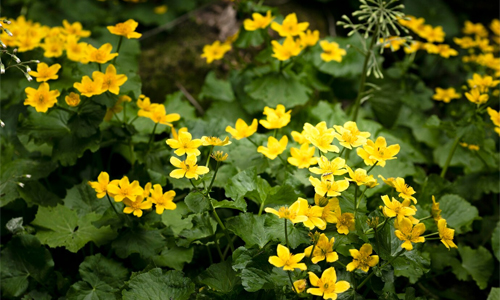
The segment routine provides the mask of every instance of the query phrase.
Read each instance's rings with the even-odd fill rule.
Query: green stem
[[[106,194],[108,200],[111,206],[117,215],[118,216],[121,218],[122,218],[122,215],[119,214],[111,200],[108,194]]]
[[[420,221],[426,220],[432,218],[434,217],[431,215],[426,217],[425,217],[421,219],[418,220]]]
[[[157,127],[158,123],[155,123],[152,133],[148,142],[147,149],[148,147],[148,152],[149,150],[150,145],[154,138],[155,131]]]
[[[255,142],[248,137],[247,138],[251,143],[257,147],[259,147]]]
[[[262,202],[259,209],[258,215],[260,216],[262,213],[264,209],[265,203],[265,201],[262,201]]]
[[[212,178],[208,188],[206,192],[206,195],[209,196],[209,194],[213,185],[214,182],[220,165],[220,161],[217,161],[217,164],[215,169],[214,174]]]
[[[354,218],[356,218],[357,212],[357,196],[359,188],[357,184],[355,184],[354,202]]]
[[[338,157],[341,157],[344,152],[346,149],[345,147],[344,147],[339,154]]]
[[[360,203],[365,193],[368,188],[369,187],[365,187],[365,188],[359,198],[358,203],[356,207],[357,208],[359,207],[359,203]]]
[[[313,246],[310,257],[312,263],[312,261],[314,252],[317,242],[313,245]]]
[[[209,201],[209,203],[212,208],[212,210],[214,217],[219,225],[223,230],[226,237],[230,246],[232,252],[236,251],[235,250],[232,240],[229,235],[229,233],[218,215],[215,209],[212,205],[210,201],[210,199],[208,199]]]
[[[130,125],[140,116],[137,116],[133,118],[129,123]]]
[[[195,185],[192,180],[193,179],[189,179],[190,182],[194,189],[194,191],[200,193],[201,195],[205,197],[205,193],[204,195]]]
[[[99,72],[102,72],[101,65],[101,64],[96,62],[96,63],[98,66]]]
[[[216,234],[214,234],[214,242],[218,253],[219,253],[221,261],[224,261],[224,257],[219,245]]]
[[[212,150],[213,152],[214,146],[212,145],[209,152],[209,155],[208,155],[205,167],[208,167],[210,161]]]
[[[123,38],[123,36],[120,36],[118,45],[117,47],[117,51],[115,52],[119,53],[119,49],[120,50]],[[118,55],[113,59],[113,63],[112,64],[114,65],[118,56]]]
[[[123,119],[123,123],[127,123],[126,108],[127,102],[124,102],[123,105],[123,112],[124,114]]]
[[[441,178],[444,178],[447,170],[454,154],[457,148],[459,143],[460,137],[461,136],[457,135],[453,143],[452,148],[451,148],[444,166],[440,175]]]
[[[291,271],[287,271],[288,276],[292,287],[292,289],[296,294],[297,292],[293,284],[293,281],[291,277]]]
[[[391,260],[390,260],[383,265],[382,264],[381,269],[385,267],[387,265],[391,263],[402,254],[405,250],[403,248],[397,255],[391,258]],[[374,274],[373,270],[361,283],[362,284],[358,285],[357,290],[361,288]]]
[[[210,264],[213,264],[213,260],[212,255],[210,249],[208,245],[206,245],[207,252],[209,257]]]
[[[435,236],[433,235],[437,235],[440,233],[438,232],[433,232],[435,233],[431,233],[423,236],[421,236],[425,238],[426,237]]]
[[[285,234],[286,246],[289,247],[288,235],[287,228],[287,220],[288,219],[284,218],[284,226]]]
[[[366,53],[362,71],[360,85],[359,84],[358,94],[354,104],[353,122],[354,121],[355,123],[358,116],[358,112],[360,107],[361,101],[362,96],[365,90],[365,86],[367,70],[369,59],[370,59],[372,50],[375,44],[378,31],[378,26],[377,26],[374,33],[373,33],[371,41],[368,49]]]
[[[368,175],[372,170],[378,163],[378,161],[376,161],[374,165],[371,167],[370,168],[367,172]]]

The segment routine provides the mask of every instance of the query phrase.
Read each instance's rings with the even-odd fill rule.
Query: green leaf
[[[246,212],[247,204],[244,198],[240,197],[235,201],[228,200],[218,201],[214,199],[211,199],[212,204],[214,208],[226,208],[239,210],[243,212]]]
[[[173,113],[177,113],[181,115],[181,120],[192,120],[196,118],[196,110],[185,98],[181,91],[179,91],[174,93],[166,95],[166,99],[164,103],[167,113],[168,114]]]
[[[242,284],[245,290],[249,292],[255,292],[267,286],[272,286],[272,282],[267,278],[268,274],[261,270],[253,267],[251,268],[247,268],[243,270],[241,274]]]
[[[245,241],[245,246],[249,248],[255,245],[259,245],[259,248],[263,248],[267,244],[271,238],[266,229],[265,224],[266,220],[266,216],[264,215],[259,216],[252,213],[244,213],[232,218],[226,220],[225,223],[227,228],[232,232],[237,235]]]
[[[140,300],[163,299],[187,300],[195,291],[195,286],[191,279],[184,277],[182,272],[178,271],[169,271],[163,274],[161,268],[155,268],[146,273],[138,275],[131,279],[128,284],[129,289],[122,292],[123,298],[125,300]]]
[[[25,293],[29,284],[29,278],[31,277],[40,283],[44,284],[54,265],[50,252],[46,248],[42,246],[39,240],[34,236],[26,234],[24,235],[17,235],[13,237],[1,252],[0,263],[2,267],[0,270],[0,278],[2,282],[2,295],[6,297],[18,297]]]
[[[287,221],[288,238],[290,246],[293,250],[302,244],[306,244],[310,243],[310,239],[308,235],[309,230],[301,224],[292,225],[292,223]],[[273,240],[277,240],[284,245],[286,244],[286,240],[284,230],[284,221],[285,219],[281,219],[276,216],[272,214],[267,214],[266,217],[265,226],[267,229],[267,233],[271,236]]]
[[[77,113],[73,114],[68,121],[68,126],[76,137],[82,138],[91,136],[95,134],[98,130],[99,126],[102,122],[106,113],[106,109],[105,106],[97,104],[90,100],[83,102],[80,106]]]
[[[493,300],[500,299],[500,288],[492,287],[488,296],[487,300]]]
[[[197,214],[193,216],[192,221],[193,225],[191,229],[185,229],[178,234],[181,238],[176,241],[177,245],[181,247],[188,247],[193,241],[202,239],[211,236],[216,232],[217,226],[217,222],[206,212],[202,214]]]
[[[126,280],[128,279],[129,273],[128,269],[126,268],[120,263],[105,257],[100,254],[92,256],[87,256],[84,261],[80,264],[79,269],[79,273],[82,279],[92,284],[100,281],[104,282],[115,289],[121,288]]]
[[[179,233],[186,229],[187,231],[193,227],[192,219],[194,215],[190,215],[183,219],[183,215],[187,214],[188,209],[185,203],[179,202],[175,210],[165,210],[161,217],[163,224],[170,228],[176,237],[180,234]]]
[[[17,130],[19,135],[27,135],[30,139],[34,139],[37,144],[47,143],[52,144],[55,139],[58,139],[68,135],[71,131],[67,124],[69,118],[69,114],[68,112],[55,109],[50,110],[46,113],[38,113],[33,109],[28,109],[28,117],[22,121]]]
[[[197,213],[202,213],[209,210],[210,209],[209,200],[199,193],[195,192],[192,192],[186,196],[184,200],[187,206],[192,212]]]
[[[274,108],[279,104],[286,103],[286,108],[290,108],[299,105],[305,104],[309,99],[309,95],[312,91],[311,89],[299,81],[298,77],[290,72],[282,72],[280,73],[270,73],[255,79],[249,84],[245,86],[245,90],[252,98],[263,101],[267,105]]]
[[[18,159],[8,162],[3,160],[0,169],[1,173],[0,188],[0,207],[2,207],[14,200],[20,197],[17,181],[25,183],[29,180],[36,180],[48,176],[57,166],[57,164],[53,162],[40,159],[35,160],[27,159]],[[27,174],[31,175],[30,179],[20,177]]]
[[[405,251],[405,253],[396,259],[391,263],[394,268],[394,274],[397,276],[403,276],[408,277],[412,284],[416,283],[420,277],[429,271],[430,263],[430,255],[425,252],[422,253],[415,249],[416,250],[410,251]]]
[[[58,161],[64,166],[70,166],[75,164],[78,158],[82,157],[85,151],[88,150],[95,152],[99,149],[100,145],[101,134],[99,132],[94,135],[89,137],[84,138],[80,138],[76,136],[72,135],[67,135],[60,139],[55,142],[52,153],[52,158],[54,161]]]
[[[232,265],[231,259],[226,260],[220,263],[213,264],[206,270],[199,275],[199,281],[215,291],[221,292],[225,294],[230,293],[235,287],[241,283],[241,279],[237,276],[236,277],[236,272],[232,269]]]
[[[397,85],[397,81],[389,81],[389,79],[384,79],[384,81],[380,82],[377,81],[376,84],[380,86],[380,90],[374,92],[369,99],[370,105],[373,112],[377,119],[384,127],[389,128],[393,127],[398,117],[401,107],[401,98],[403,94],[399,89],[395,88]]]
[[[205,79],[204,85],[202,87],[201,92],[199,96],[200,99],[207,99],[218,100],[228,102],[232,102],[235,98],[231,85],[228,81],[217,79],[214,71],[210,71],[207,75]]]
[[[138,253],[142,258],[149,258],[157,254],[165,245],[165,241],[159,230],[151,230],[141,227],[129,228],[123,232],[113,241],[111,245],[118,257],[125,258],[134,253]]]
[[[54,207],[39,207],[35,219],[31,224],[35,226],[39,227],[36,235],[44,245],[46,244],[53,248],[63,246],[71,252],[75,253],[87,243],[92,241],[98,246],[102,245],[114,239],[118,234],[108,226],[97,228],[90,223],[97,220],[101,217],[94,213],[90,213],[78,219],[76,212],[62,205]]]
[[[492,234],[491,242],[493,251],[493,253],[497,259],[498,260],[500,261],[500,221],[499,221],[496,226]]]
[[[160,255],[153,256],[153,261],[156,266],[161,267],[168,267],[177,270],[181,271],[183,268],[185,263],[189,263],[192,261],[194,253],[194,247],[189,248],[185,248],[179,247],[174,246],[174,247],[163,249]]]
[[[476,282],[480,289],[485,289],[488,285],[488,281],[493,273],[494,267],[494,263],[493,258],[490,252],[485,248],[481,246],[477,249],[473,249],[467,246],[463,245],[458,245],[458,250],[460,254],[462,261],[462,266],[469,272],[472,277]]]
[[[448,227],[452,228],[456,230],[456,234],[458,234],[470,231],[472,228],[472,222],[478,218],[478,211],[476,207],[472,205],[464,199],[459,196],[455,195],[448,194],[436,200],[440,203],[440,208],[442,211],[442,217],[447,220]]]
[[[19,187],[18,188],[19,195],[27,202],[29,206],[33,205],[48,206],[56,206],[60,202],[60,198],[56,195],[50,191],[45,188],[39,181],[27,181],[23,188]]]
[[[97,282],[93,285],[87,282],[83,281],[79,281],[70,286],[65,299],[72,300],[85,300],[89,299],[94,300],[113,300],[118,299],[113,291],[113,288],[104,282]]]
[[[260,30],[250,31],[243,30],[239,33],[238,37],[234,43],[234,46],[240,48],[246,48],[250,46],[257,46],[263,43],[264,41],[264,36],[266,33],[262,30],[258,29]]]
[[[89,213],[94,212],[99,215],[103,215],[105,211],[109,208],[109,204],[106,198],[98,199],[95,190],[86,182],[74,186],[66,192],[67,194],[63,201],[65,206],[70,208],[76,211],[79,217],[81,217]]]

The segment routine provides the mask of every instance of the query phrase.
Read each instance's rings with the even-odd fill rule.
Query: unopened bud
[[[8,35],[12,37],[13,35],[7,28],[3,28],[3,29]]]
[[[17,64],[21,63],[21,61],[17,56],[13,55],[12,56],[12,58],[17,62],[15,63],[19,63]],[[15,50],[17,49],[14,49],[14,52],[17,52]]]
[[[315,233],[309,232],[309,234],[308,234],[314,246],[317,242],[318,242],[321,234],[317,231],[313,232]]]
[[[321,207],[325,207],[329,202],[329,199],[326,197],[322,196],[319,194],[315,194],[314,200],[315,204]]]
[[[5,20],[4,18],[3,23],[10,25],[11,23],[12,22],[6,19]]]
[[[13,53],[17,53],[18,52],[18,48],[14,48],[13,51]]]
[[[1,120],[0,121],[0,125],[2,128],[5,127],[5,123]]]
[[[22,188],[24,188],[24,183],[20,182],[17,182],[17,186],[18,185]]]
[[[28,81],[32,81],[33,79],[28,73],[24,73],[24,74]]]
[[[31,178],[31,174],[26,174],[22,175],[22,177],[27,178]]]
[[[0,74],[4,74],[5,72],[5,67],[2,62],[1,64],[0,62]]]
[[[30,67],[28,66],[26,66],[26,72],[31,72],[32,71]]]
[[[368,226],[371,228],[376,228],[379,224],[379,217],[374,217],[372,218],[368,218],[366,222],[367,222]]]

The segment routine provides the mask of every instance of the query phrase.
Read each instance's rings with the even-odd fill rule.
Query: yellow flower
[[[297,167],[300,169],[304,168],[308,168],[312,165],[316,164],[317,162],[317,158],[313,157],[314,156],[315,148],[313,147],[309,147],[306,143],[301,145],[300,149],[292,147],[290,150],[291,156],[292,157],[288,157],[287,161],[292,165]]]
[[[128,177],[124,176],[121,180],[112,182],[108,186],[107,190],[110,195],[112,194],[115,201],[120,202],[126,199],[132,201],[136,201],[136,196],[141,196],[142,198],[143,192],[143,188],[140,186],[138,181],[136,180],[130,183]]]
[[[245,123],[242,119],[238,119],[235,124],[235,128],[230,127],[232,126],[227,126],[225,131],[229,133],[233,136],[232,137],[238,140],[248,137],[254,134],[257,130],[258,124],[257,119],[253,120],[250,126]]]
[[[304,214],[308,207],[308,203],[303,201],[298,201],[303,198],[299,198],[298,200],[293,203],[290,207],[284,206],[280,207],[278,211],[272,208],[265,208],[265,213],[271,213],[278,216],[280,218],[289,219],[293,224],[307,221],[308,217],[304,215]]]
[[[229,145],[233,142],[229,141],[229,137],[227,137],[223,140],[217,137],[213,137],[203,136],[201,139],[203,147],[204,146],[224,146]]]
[[[356,122],[349,121],[344,124],[344,126],[334,125],[335,130],[338,132],[333,134],[339,141],[341,145],[349,149],[353,147],[363,146],[367,142],[367,138],[371,136],[369,132],[361,132],[357,127]]]
[[[301,293],[305,291],[307,281],[305,279],[302,279],[294,281],[293,285],[295,289],[296,293]]]
[[[329,264],[338,260],[338,255],[333,249],[335,239],[333,236],[329,241],[327,236],[323,232],[319,238],[315,246],[313,244],[305,249],[304,252],[307,257],[310,257],[312,254],[312,262],[315,264],[326,259]],[[314,249],[314,253],[311,253],[313,250]]]
[[[211,154],[210,153],[210,157],[214,159],[219,162],[225,161],[228,157],[228,153],[224,153],[223,151],[216,151]]]
[[[472,80],[471,78],[467,80],[468,84],[471,89],[476,88],[478,88],[481,93],[485,93],[486,92],[491,88],[497,86],[500,82],[500,80],[493,80],[493,77],[491,76],[486,75],[482,76],[474,72]]]
[[[44,52],[44,56],[49,58],[52,57],[59,57],[63,54],[64,46],[64,41],[57,39],[59,40],[50,40],[46,39],[44,43],[40,45],[45,51]]]
[[[445,44],[441,44],[437,45],[438,49],[437,50],[439,55],[445,58],[449,58],[451,56],[457,56],[458,54],[458,53],[455,49],[451,48],[450,47],[449,45]]]
[[[199,166],[195,163],[197,163],[197,156],[190,154],[192,155],[187,155],[186,161],[181,161],[177,158],[172,156],[170,160],[172,165],[178,168],[178,169],[172,171],[170,174],[171,177],[179,179],[185,177],[189,179],[198,179],[199,175],[203,175],[209,172],[208,168],[204,166]]]
[[[101,199],[102,198],[106,195],[108,186],[110,184],[108,172],[101,172],[98,177],[98,180],[95,182],[88,181],[88,184],[95,190],[97,194],[97,198]]]
[[[480,48],[481,51],[485,53],[489,52],[493,52],[495,49],[495,47],[489,44],[489,39],[485,38],[481,38],[476,36],[475,40],[476,46]]]
[[[144,198],[148,198],[149,197],[151,193],[152,183],[150,182],[148,182],[145,186],[143,190],[143,196]]]
[[[394,177],[390,177],[386,179],[381,175],[377,176],[382,179],[384,182],[386,184],[392,187],[395,187],[394,183],[395,179]]]
[[[306,32],[301,32],[300,35],[300,43],[303,48],[310,46],[311,47],[315,45],[316,45],[319,40],[319,32],[318,30],[314,30],[312,33],[311,30],[307,30]]]
[[[84,63],[88,63],[89,59],[88,54],[87,56],[88,44],[84,42],[82,42],[78,43],[78,38],[75,36],[68,36],[67,40],[66,41],[65,47],[67,58],[73,61],[81,62]]]
[[[159,104],[150,102],[150,98],[145,96],[146,95],[140,95],[139,99],[137,101],[137,105],[140,109],[138,112],[138,116],[149,117],[149,116]]]
[[[271,22],[274,18],[271,14],[271,10],[268,10],[265,16],[262,15],[258,13],[253,13],[252,16],[253,20],[251,19],[245,19],[243,23],[245,30],[250,31],[254,31],[260,29],[265,29]]]
[[[126,75],[122,74],[116,74],[116,68],[111,64],[109,64],[106,69],[106,74],[98,71],[94,71],[92,75],[94,81],[98,79],[102,80],[102,92],[109,91],[114,94],[118,95],[120,88],[128,79]]]
[[[296,131],[292,131],[291,133],[292,137],[294,140],[295,141],[301,145],[304,144],[308,144],[310,143],[305,136],[305,132],[304,130],[300,133]]]
[[[139,38],[143,35],[134,31],[137,29],[138,23],[132,19],[130,19],[125,22],[116,24],[115,26],[106,26],[109,31],[109,32],[115,35],[127,37],[125,38],[129,39],[135,39]]]
[[[78,106],[81,100],[80,99],[80,95],[73,92],[69,92],[71,93],[65,97],[65,102],[66,102],[68,106],[74,107]]]
[[[390,218],[395,217],[397,217],[398,222],[400,222],[406,217],[410,216],[415,215],[416,211],[409,207],[407,207],[407,204],[409,204],[409,200],[408,200],[403,201],[403,203],[400,202],[394,198],[392,198],[392,203],[391,201],[387,195],[386,195],[381,196],[381,197],[385,205],[383,208],[383,212],[385,216]]]
[[[456,244],[453,242],[453,238],[455,230],[448,228],[447,227],[447,221],[444,219],[440,219],[438,222],[438,230],[441,241],[450,251],[450,248],[457,248]]]
[[[275,22],[271,23],[271,27],[274,31],[278,32],[279,35],[283,37],[287,37],[291,36],[291,37],[299,35],[300,33],[304,31],[308,28],[309,24],[308,22],[298,23],[297,17],[295,13],[293,13],[286,16],[281,25]]]
[[[487,111],[489,115],[491,120],[495,126],[500,126],[500,116],[499,112],[489,107],[488,106]]]
[[[309,178],[310,183],[314,186],[316,193],[324,196],[325,194],[330,197],[338,196],[349,187],[349,183],[347,180],[342,180],[336,181],[329,179],[324,176],[320,180],[311,176]]]
[[[323,214],[323,208],[319,206],[309,206],[306,199],[300,198],[298,199],[303,202],[305,203],[303,204],[306,208],[304,212],[304,215],[309,219],[303,222],[303,223],[305,227],[309,228],[310,231],[316,227],[321,230],[324,230],[326,227],[326,222],[321,218]]]
[[[39,63],[38,65],[37,63],[37,71],[31,71],[28,73],[32,76],[37,78],[36,81],[39,82],[45,82],[52,79],[54,80],[58,79],[58,75],[57,74],[62,65],[58,64],[55,64],[49,67],[47,64],[43,63]]]
[[[349,251],[352,257],[353,257],[353,261],[347,265],[346,269],[350,272],[354,271],[356,269],[360,269],[365,272],[368,272],[369,268],[374,266],[378,264],[379,260],[379,255],[370,255],[373,251],[371,244],[365,243],[360,249],[359,251],[355,249],[350,249]]]
[[[421,236],[426,230],[425,224],[419,223],[414,226],[409,218],[403,218],[399,223],[399,229],[395,230],[395,234],[400,240],[405,242],[400,246],[408,251],[413,249],[412,243],[421,243],[425,242],[425,238]]]
[[[336,295],[346,291],[350,288],[350,284],[346,281],[337,281],[336,272],[334,267],[330,267],[323,272],[323,273],[320,279],[312,272],[308,272],[310,284],[317,288],[308,288],[307,293],[317,296],[321,296],[325,299],[337,299],[338,295]]]
[[[285,61],[291,58],[292,57],[299,55],[302,49],[302,48],[298,39],[296,42],[292,36],[287,36],[284,41],[282,45],[277,41],[272,41],[271,43],[273,47],[273,53],[272,57],[274,57],[281,61]]]
[[[74,87],[83,95],[88,97],[92,97],[92,96],[101,94],[105,91],[102,89],[103,83],[102,78],[96,78],[92,81],[89,76],[83,76],[81,84],[80,82],[73,83],[73,87]]]
[[[89,61],[92,62],[96,62],[102,64],[103,64],[111,60],[117,56],[118,56],[118,53],[111,53],[112,49],[112,45],[109,43],[107,43],[103,45],[98,49],[89,44],[87,47],[87,52]]]
[[[334,42],[329,42],[325,40],[320,42],[320,45],[324,52],[322,53],[321,54],[321,59],[326,62],[334,61],[341,62],[342,60],[342,56],[346,56],[346,50],[339,47],[338,43]]]
[[[167,5],[158,5],[160,6],[155,6],[154,9],[154,13],[156,14],[160,14],[158,15],[164,14],[166,13],[168,9]]]
[[[176,194],[175,191],[171,190],[164,193],[162,188],[160,184],[155,184],[152,191],[151,192],[151,196],[147,199],[149,200],[153,203],[155,204],[156,212],[158,214],[162,214],[165,209],[168,210],[173,210],[177,207],[173,200]]]
[[[500,20],[498,19],[493,19],[490,25],[490,28],[493,33],[498,36],[500,36]]]
[[[271,135],[268,139],[267,147],[261,146],[257,147],[257,152],[261,153],[271,160],[273,160],[279,155],[285,151],[288,143],[288,138],[285,134],[279,141]]]
[[[392,36],[385,40],[383,38],[379,39],[379,43],[383,45],[384,48],[391,48],[392,51],[397,51],[405,44],[406,40],[406,39],[396,36]]]
[[[267,116],[267,120],[260,120],[259,123],[267,129],[278,129],[286,126],[290,122],[291,116],[291,110],[285,112],[285,108],[282,104],[278,104],[275,110],[269,107],[265,106],[263,114]]]
[[[487,37],[488,35],[488,33],[485,27],[481,23],[477,23],[475,24],[469,21],[465,21],[463,31],[464,34],[469,35],[476,35],[480,37]]]
[[[283,245],[279,244],[277,248],[277,256],[272,256],[268,258],[269,263],[279,268],[283,268],[283,270],[288,271],[292,271],[297,268],[301,270],[307,270],[306,263],[298,263],[305,257],[304,253],[300,253],[295,255],[291,254],[289,249]]]
[[[417,18],[413,16],[409,15],[405,15],[404,18],[399,18],[398,21],[400,24],[412,30],[412,31],[417,32],[421,30],[424,25],[425,19],[423,18]]]
[[[462,96],[460,94],[456,92],[454,88],[443,89],[439,87],[435,89],[435,94],[431,97],[435,100],[438,101],[442,101],[446,103],[448,103],[452,100],[454,99],[458,99]]]
[[[314,126],[306,122],[303,127],[304,133],[305,138],[316,147],[320,149],[324,153],[330,152],[334,152],[339,153],[339,148],[332,144],[334,137],[334,128],[327,128],[325,120]]]
[[[87,30],[83,30],[82,25],[80,22],[75,22],[72,24],[70,24],[67,20],[63,20],[63,24],[65,32],[69,35],[73,35],[79,37],[89,37],[91,33],[91,32]]]
[[[199,139],[192,139],[192,135],[186,131],[179,131],[177,139],[169,139],[165,142],[173,149],[178,149],[174,153],[179,156],[181,156],[185,154],[197,156],[200,155],[200,151],[197,149],[202,145],[202,141]]]
[[[226,52],[230,51],[231,49],[231,45],[225,43],[221,44],[220,41],[216,41],[211,45],[205,45],[203,48],[203,54],[200,56],[207,59],[207,63],[211,63],[215,60],[219,60],[223,58]]]
[[[323,156],[320,157],[322,158],[317,159],[318,161],[318,167],[313,167],[309,169],[309,171],[315,174],[326,176],[333,175],[341,175],[347,173],[346,167],[345,160],[339,157],[334,158],[333,160],[329,161],[327,157]]]
[[[38,90],[36,90],[28,86],[25,90],[27,97],[24,102],[24,105],[29,105],[35,108],[37,112],[47,112],[48,109],[54,106],[57,102],[57,98],[61,93],[57,90],[50,90],[49,83],[44,82],[39,85]]]
[[[373,165],[377,162],[379,166],[384,167],[386,163],[386,160],[396,159],[395,155],[400,152],[400,148],[399,144],[392,145],[388,146],[384,137],[378,137],[376,141],[367,140],[367,144],[362,147],[357,149],[357,153],[364,161],[366,165]]]
[[[107,109],[104,119],[105,121],[109,121],[112,119],[113,115],[117,114],[123,110],[123,106],[121,105],[122,101],[120,96],[113,106]]]
[[[338,219],[337,218],[340,214],[340,208],[338,198],[333,198],[329,199],[318,194],[315,194],[315,202],[318,206],[317,200],[324,199],[325,199],[327,203],[326,204],[323,208],[323,212],[321,217],[325,222],[335,224],[333,223],[337,223]],[[325,202],[324,200],[322,201]]]
[[[346,166],[347,170],[349,174],[350,178],[345,178],[349,181],[353,181],[359,186],[363,185],[367,185],[373,182],[374,180],[376,183],[376,179],[374,179],[373,175],[367,175],[367,171],[363,169],[359,168],[354,171],[348,166]]]
[[[346,235],[351,231],[355,229],[355,222],[354,215],[351,213],[341,213],[340,209],[338,210],[337,211],[337,221],[336,225],[338,233]]]
[[[396,190],[396,191],[400,193],[399,196],[400,197],[406,200],[410,200],[414,202],[415,204],[417,203],[417,199],[415,197],[411,196],[416,193],[414,189],[410,186],[406,184],[404,178],[397,177],[394,182],[394,186]]]
[[[439,207],[439,203],[436,202],[434,195],[432,197],[432,201],[433,203],[431,207],[431,214],[436,223],[437,222],[442,219],[441,214],[442,210]]]
[[[157,105],[155,109],[148,116],[153,122],[162,124],[170,126],[172,126],[171,122],[177,121],[180,119],[180,115],[176,113],[168,114],[166,114],[165,106],[161,104],[162,105]]]
[[[433,27],[430,25],[424,25],[421,31],[417,32],[418,35],[423,38],[427,40],[429,43],[438,42],[440,43],[444,41],[445,33],[442,27],[440,26]]]
[[[462,38],[455,37],[454,36],[453,41],[463,49],[467,49],[475,47],[476,45],[475,41],[470,37],[466,36]]]
[[[417,51],[422,49],[422,43],[419,41],[408,41],[409,45],[406,45],[404,48],[404,52],[408,54],[412,53],[417,52]]]
[[[437,45],[430,43],[426,43],[422,44],[421,48],[427,51],[427,53],[432,54],[437,54],[439,53],[439,49],[438,45]]]
[[[137,197],[136,195],[135,201],[132,201],[127,198],[123,201],[125,205],[123,212],[127,214],[133,213],[135,216],[140,217],[143,215],[143,210],[151,209],[152,205],[152,202],[148,200],[144,201],[144,197],[142,195],[138,195]]]
[[[478,88],[473,88],[475,89],[471,89],[470,92],[464,94],[469,101],[478,105],[480,105],[487,102],[489,98],[489,95],[487,94],[481,94]]]

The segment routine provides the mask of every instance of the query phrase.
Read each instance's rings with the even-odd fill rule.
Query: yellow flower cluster
[[[150,98],[142,94],[139,98],[136,103],[139,108],[137,115],[140,117],[145,117],[151,119],[154,123],[167,125],[173,128],[172,122],[180,120],[180,115],[176,113],[168,114],[166,113],[166,109],[163,104],[151,103]]]
[[[425,50],[430,54],[437,54],[444,58],[448,58],[451,56],[457,56],[458,52],[447,44],[442,44],[446,35],[441,26],[434,27],[425,23],[425,18],[417,18],[407,14],[405,17],[398,20],[401,25],[406,27],[412,31],[422,39],[426,40],[426,42],[416,41],[411,41],[408,45],[403,48],[406,53],[412,53],[421,50]],[[380,41],[386,48],[391,47],[393,51],[399,50],[401,46],[407,43],[404,39],[397,37],[392,37],[385,41]]]
[[[133,213],[135,216],[140,217],[143,215],[143,211],[151,210],[154,203],[156,214],[162,214],[166,210],[173,210],[177,207],[173,200],[176,194],[175,191],[171,190],[164,193],[161,185],[157,184],[153,185],[149,182],[142,188],[137,180],[130,182],[127,176],[125,176],[119,180],[114,180],[110,181],[109,174],[105,172],[101,172],[96,182],[87,182],[96,192],[99,199],[105,197],[106,195],[113,198],[115,202],[123,202],[125,205],[123,212],[127,214]]]

